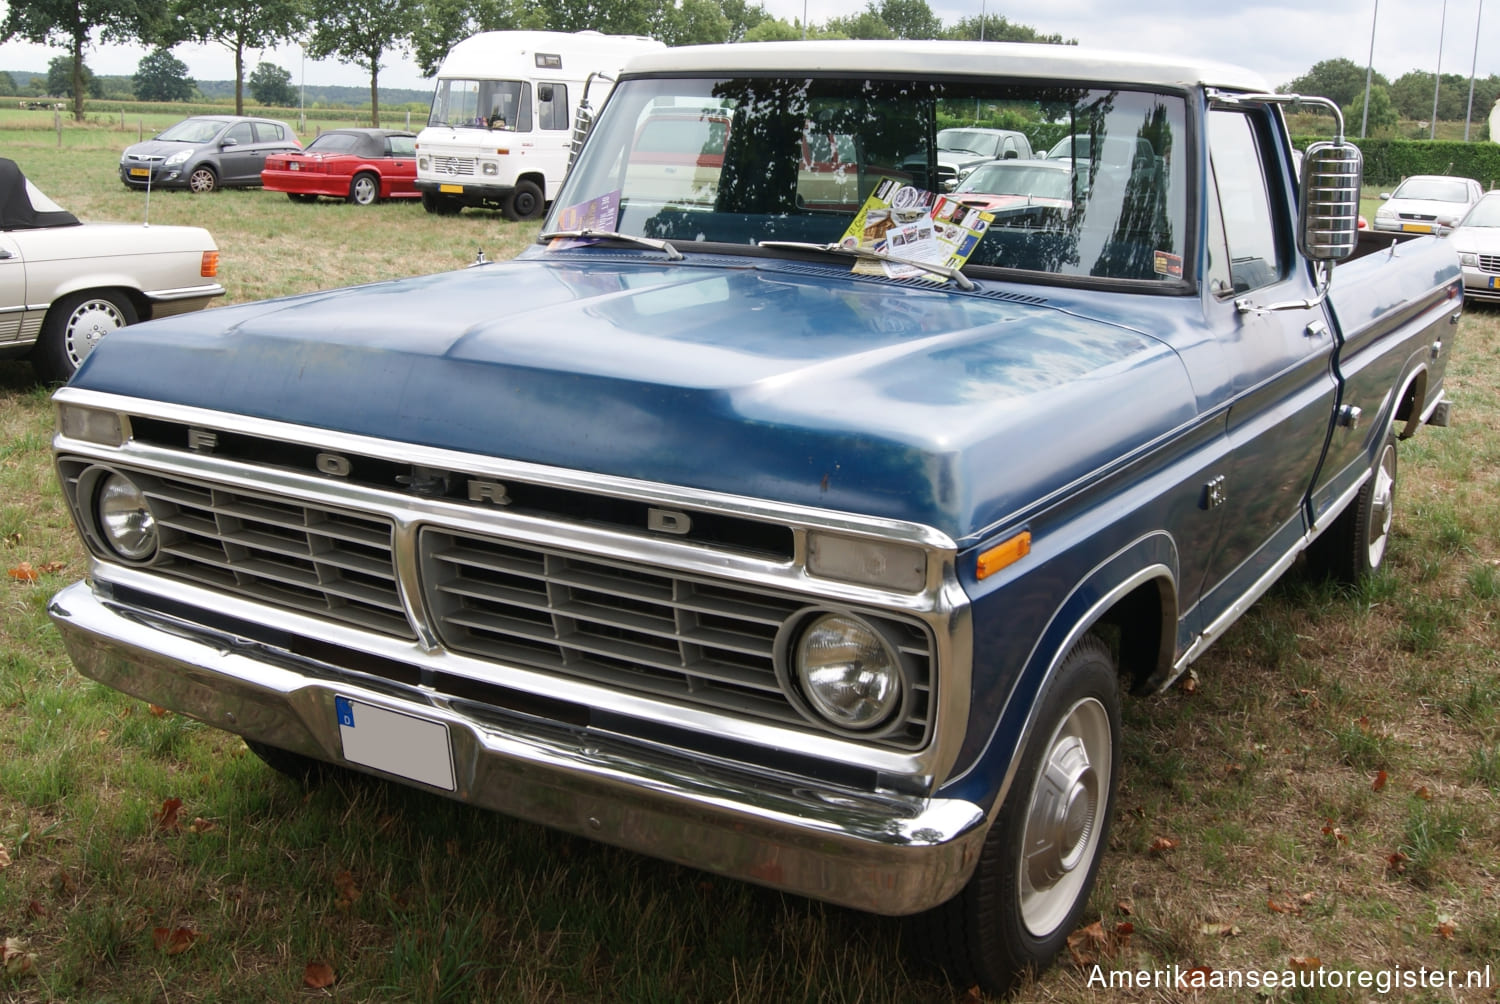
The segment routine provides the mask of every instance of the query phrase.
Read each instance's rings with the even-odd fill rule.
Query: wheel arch
[[[1392,428],[1398,423],[1402,423],[1400,429],[1396,432],[1398,439],[1405,440],[1414,435],[1422,423],[1427,396],[1429,377],[1429,367],[1424,362],[1418,364],[1411,372],[1406,375],[1395,398],[1395,409],[1393,413]]]
[[[1134,541],[1092,567],[1064,596],[1036,641],[1005,702],[982,752],[943,786],[961,783],[994,770],[1002,772],[998,782],[987,785],[990,823],[1004,802],[1036,725],[1037,702],[1076,644],[1091,631],[1100,632],[1116,657],[1121,672],[1128,675],[1132,692],[1142,692],[1171,677],[1177,640],[1179,561],[1175,542],[1169,533],[1158,529]]]
[[[119,294],[129,301],[139,321],[149,319],[152,315],[152,302],[138,286],[125,276],[101,276],[98,272],[85,276],[81,276],[59,285],[44,316],[50,316],[60,301],[78,294]]]
[[[543,194],[544,204],[550,204],[557,192],[550,191],[545,175],[539,171],[532,170],[518,175],[513,183],[513,187],[524,181],[529,181],[536,185]],[[553,185],[554,190],[559,186]]]

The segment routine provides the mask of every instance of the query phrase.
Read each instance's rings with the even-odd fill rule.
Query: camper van
[[[663,43],[644,36],[613,36],[595,32],[500,31],[479,33],[454,45],[439,69],[428,125],[417,137],[417,186],[427,212],[452,215],[466,206],[498,208],[509,219],[539,218],[561,184],[568,166],[573,126],[586,91],[591,108],[598,109],[623,65],[636,55],[665,48]]]

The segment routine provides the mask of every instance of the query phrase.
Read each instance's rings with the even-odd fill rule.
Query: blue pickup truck
[[[50,612],[82,674],[239,735],[271,766],[297,776],[331,762],[674,861],[884,915],[918,915],[917,942],[954,980],[999,991],[1049,962],[1081,919],[1106,841],[1120,768],[1121,694],[1166,688],[1302,554],[1325,574],[1356,580],[1381,564],[1392,524],[1399,441],[1450,417],[1442,383],[1463,298],[1457,257],[1440,237],[1358,239],[1359,152],[1338,138],[1310,147],[1298,175],[1282,112],[1295,99],[1232,67],[1037,45],[837,42],[668,49],[632,62],[595,120],[537,244],[513,261],[164,319],[112,335],[57,394],[56,472],[92,561],[88,579],[58,593]],[[1027,123],[1038,150],[1075,136],[1062,194],[941,192],[935,134],[980,115]]]

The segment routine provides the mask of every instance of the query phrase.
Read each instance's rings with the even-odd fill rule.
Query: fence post
[[[62,124],[60,111],[54,106],[54,126],[57,138],[57,145],[60,149],[62,145]]]

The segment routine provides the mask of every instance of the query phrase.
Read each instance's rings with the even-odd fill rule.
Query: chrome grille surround
[[[91,575],[107,591],[111,583],[309,637],[333,639],[351,651],[408,665],[429,681],[455,677],[504,687],[709,736],[791,750],[929,784],[953,766],[968,715],[972,642],[968,600],[956,578],[956,547],[949,537],[925,526],[478,456],[64,387],[53,397],[59,405],[114,411],[125,431],[125,445],[114,447],[56,435],[53,443],[59,473],[91,464],[204,487],[238,499],[271,500],[310,511],[390,521],[393,578],[413,636],[369,630],[305,606],[277,608],[269,600],[129,566],[111,557],[79,523],[95,554]],[[505,480],[532,480],[656,505],[689,507],[790,528],[796,541],[792,560],[726,553],[715,548],[494,509],[477,510],[450,502],[134,440],[130,436],[132,415],[342,453],[369,455]],[[854,738],[802,719],[788,699],[752,685],[767,680],[766,625],[752,626],[748,657],[730,644],[707,662],[700,653],[724,623],[704,623],[692,604],[736,610],[762,605],[774,616],[788,610],[847,610],[900,632],[902,658],[919,666],[908,678],[925,687],[907,720],[879,735]],[[658,667],[634,658],[612,662],[640,640],[625,633],[662,614],[621,600],[609,615],[545,657],[507,658],[489,647],[500,643],[455,615],[436,555],[442,544],[505,546],[572,570],[543,590],[564,595],[544,616],[565,626],[579,597],[568,574],[608,572],[650,593],[668,583],[679,601],[671,607],[672,631],[653,633]],[[808,534],[814,531],[900,542],[927,552],[927,582],[919,592],[905,592],[815,578],[806,569]],[[730,681],[716,680],[715,661],[729,668]]]
[[[1500,255],[1488,255],[1480,254],[1478,256],[1479,268],[1483,271],[1489,273],[1500,273]]]
[[[463,157],[439,155],[434,155],[432,161],[432,169],[435,174],[458,176],[473,176],[476,172],[476,160],[471,157]]]

